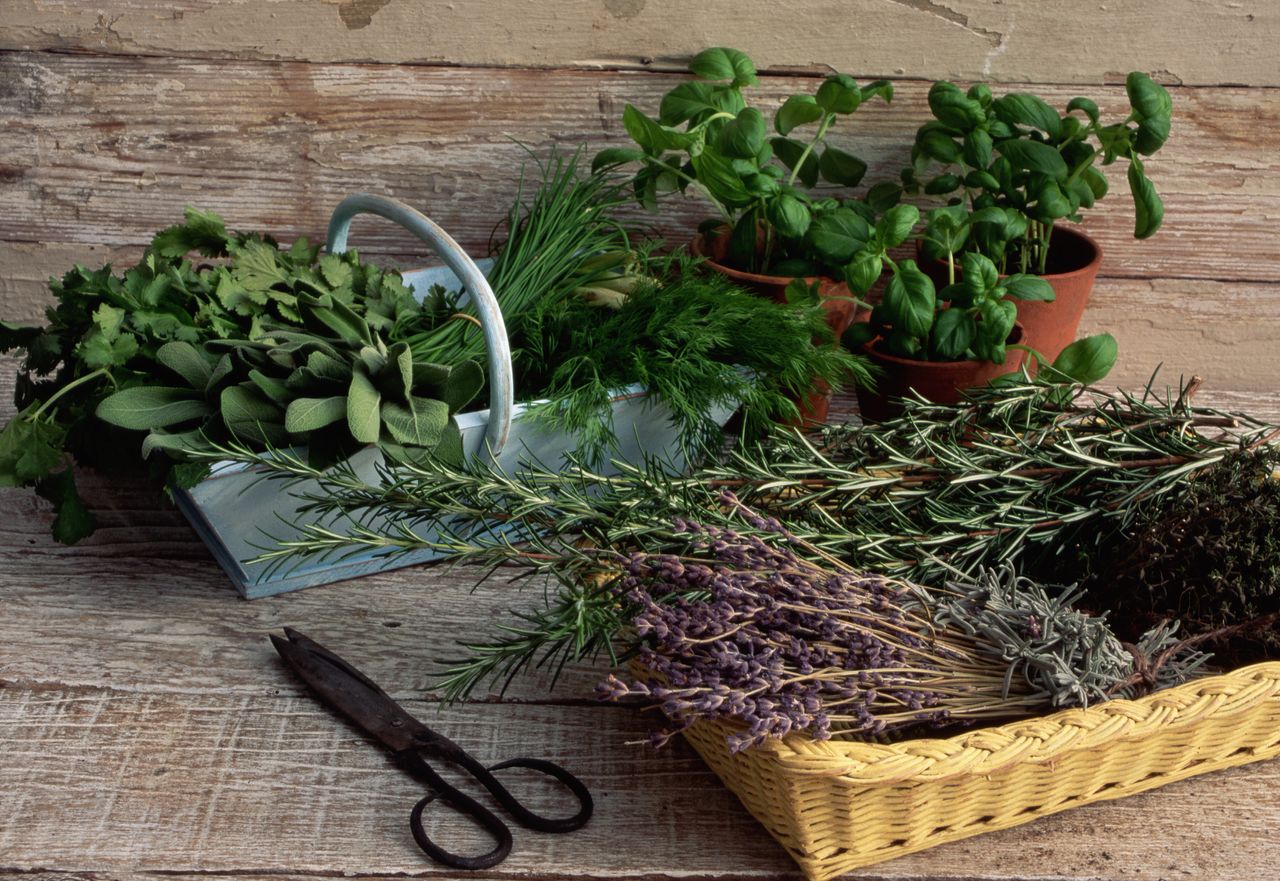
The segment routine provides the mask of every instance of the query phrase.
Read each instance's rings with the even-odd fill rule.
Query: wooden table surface
[[[563,837],[517,831],[512,857],[483,878],[799,878],[788,858],[682,742],[657,752],[642,742],[652,718],[636,710],[592,703],[589,693],[600,672],[576,667],[551,694],[543,681],[519,680],[505,697],[483,696],[462,705],[441,706],[427,678],[460,639],[479,635],[504,608],[535,602],[498,576],[473,592],[474,569],[416,568],[252,602],[240,599],[189,527],[151,488],[92,476],[85,491],[101,522],[93,538],[70,549],[51,542],[47,506],[27,490],[0,489],[0,877],[80,878],[451,875],[424,859],[408,833],[408,811],[421,792],[380,750],[318,704],[282,666],[266,637],[287,625],[302,629],[353,661],[415,713],[485,759],[527,755],[556,759],[582,776],[596,794],[597,814],[586,829]],[[865,869],[856,877],[895,879],[1172,879],[1256,881],[1275,877],[1280,819],[1280,762],[1271,762],[1199,778],[1125,800],[1094,805]],[[441,823],[438,833],[481,844],[463,824]],[[1,359],[0,399],[8,401],[13,362]],[[534,791],[530,797],[553,812],[557,794]]]

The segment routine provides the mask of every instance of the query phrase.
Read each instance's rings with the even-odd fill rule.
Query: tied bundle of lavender
[[[598,687],[599,696],[610,701],[634,696],[656,704],[674,725],[653,735],[656,745],[700,720],[730,718],[742,724],[728,739],[734,752],[795,732],[804,732],[820,740],[836,735],[874,735],[905,728],[1020,715],[1045,706],[1045,691],[1033,677],[1010,677],[1010,663],[976,630],[944,630],[932,626],[924,597],[912,586],[880,575],[856,573],[833,561],[825,568],[796,554],[805,544],[772,519],[759,516],[726,492],[721,502],[738,512],[753,534],[675,519],[674,531],[691,539],[686,554],[636,552],[617,560],[622,572],[611,587],[632,608],[638,676],[627,682],[612,674]],[[780,540],[768,543],[761,534]]]

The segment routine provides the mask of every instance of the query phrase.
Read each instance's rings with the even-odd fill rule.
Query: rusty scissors
[[[569,771],[550,761],[530,758],[514,758],[486,767],[454,742],[411,716],[378,686],[343,659],[297,631],[286,627],[284,638],[271,634],[271,641],[286,663],[328,704],[390,750],[405,769],[432,790],[415,804],[410,815],[410,828],[418,846],[434,860],[456,869],[487,869],[503,861],[512,849],[512,834],[506,823],[482,804],[444,780],[428,761],[446,761],[470,773],[524,828],[551,833],[571,832],[585,825],[593,813],[593,800],[585,785]],[[526,808],[492,773],[508,768],[524,768],[557,780],[576,797],[580,808],[574,815],[562,818],[546,818]],[[428,836],[423,823],[423,810],[437,798],[487,830],[497,843],[491,851],[477,856],[460,856],[441,847]]]

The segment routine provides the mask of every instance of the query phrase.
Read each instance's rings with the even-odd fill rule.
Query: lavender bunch
[[[742,724],[728,739],[734,752],[798,731],[822,740],[837,735],[872,735],[914,726],[1017,715],[1044,703],[1035,683],[1007,677],[1008,663],[995,652],[982,650],[980,633],[937,631],[918,594],[911,586],[880,575],[856,573],[836,563],[828,569],[798,555],[800,541],[774,520],[746,509],[729,493],[721,501],[740,512],[751,533],[675,519],[674,530],[690,540],[687,554],[634,552],[617,560],[621,572],[612,585],[620,600],[632,606],[638,676],[627,682],[613,674],[598,687],[599,696],[610,701],[635,696],[660,707],[673,726],[654,735],[657,744],[700,720],[732,718]]]

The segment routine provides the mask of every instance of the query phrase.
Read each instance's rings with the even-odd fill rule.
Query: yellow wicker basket
[[[1133,701],[1123,700],[968,732],[944,739],[918,739],[887,745],[845,741],[816,741],[799,734],[732,755],[724,739],[733,729],[728,723],[701,723],[685,734],[707,763],[814,881],[831,878],[857,868],[980,833],[1006,828],[1090,802],[1123,797],[1195,775],[1280,755],[1280,662],[1269,662],[1198,680]]]

